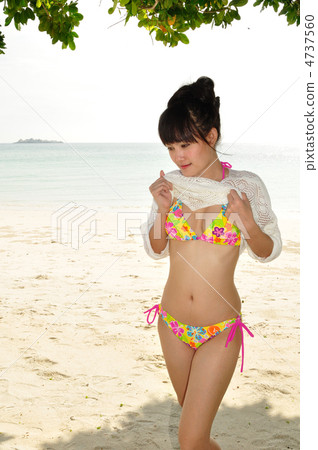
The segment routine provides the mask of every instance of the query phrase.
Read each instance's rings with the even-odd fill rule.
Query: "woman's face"
[[[212,163],[215,158],[214,152],[207,143],[199,139],[198,142],[190,143],[179,142],[177,143],[168,144],[167,147],[169,151],[169,154],[172,160],[178,167],[181,171],[184,176],[194,177],[195,176],[199,176],[208,165]]]

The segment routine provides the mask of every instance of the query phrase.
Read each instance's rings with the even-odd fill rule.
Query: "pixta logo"
[[[69,245],[75,249],[79,249],[80,244],[84,244],[96,234],[96,219],[91,218],[98,212],[92,209],[88,209],[84,206],[78,205],[72,201],[59,209],[52,214],[51,217],[52,242],[58,242],[64,245]],[[82,235],[84,226],[88,221],[89,231]]]
[[[127,232],[129,236],[137,235],[141,235],[142,233],[140,226],[141,223],[147,221],[147,212],[124,211],[126,212],[119,212],[117,215],[117,239],[122,240],[127,239]],[[136,227],[131,227],[132,222],[139,225]]]

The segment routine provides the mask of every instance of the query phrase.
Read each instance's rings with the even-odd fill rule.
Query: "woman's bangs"
[[[159,119],[159,134],[160,138],[164,145],[180,142],[188,143],[192,143],[197,142],[197,138],[199,138],[198,132],[193,124],[187,111],[185,108],[176,108],[175,107],[166,109]]]

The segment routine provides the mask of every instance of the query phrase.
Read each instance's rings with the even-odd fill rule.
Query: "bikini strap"
[[[223,169],[222,176],[222,181],[224,178],[225,167],[228,168],[232,168],[232,165],[230,163],[226,162],[221,162],[221,164]]]
[[[228,201],[227,203],[221,205],[221,211],[223,216],[225,216],[225,213],[228,205]]]

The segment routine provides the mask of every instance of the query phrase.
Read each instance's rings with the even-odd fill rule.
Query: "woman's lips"
[[[181,168],[184,169],[190,166],[192,164],[190,163],[186,165],[182,165]]]

